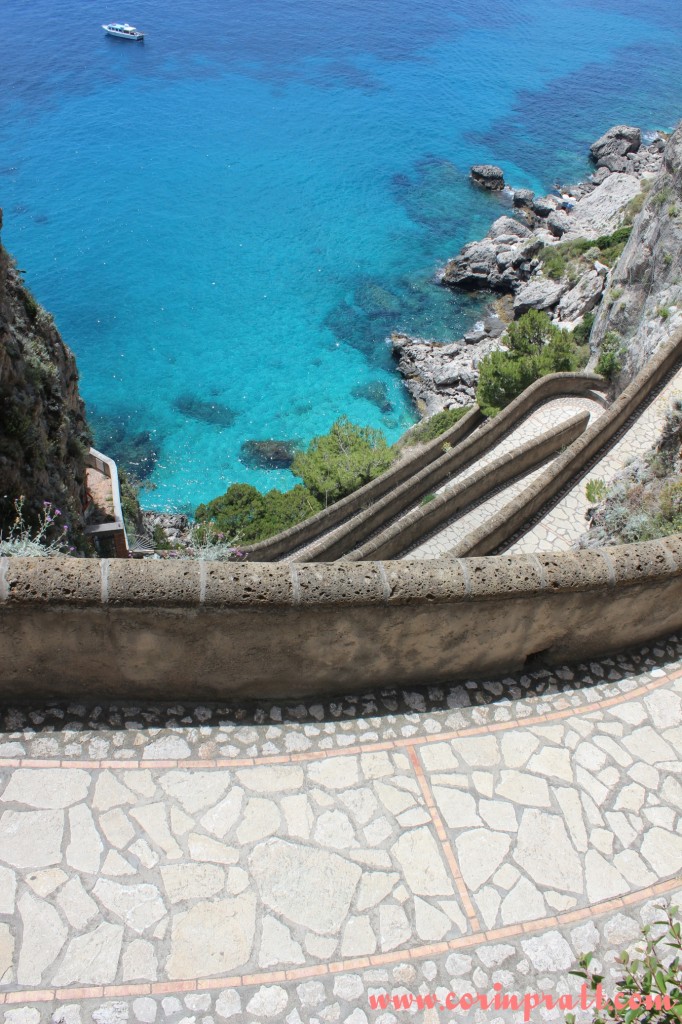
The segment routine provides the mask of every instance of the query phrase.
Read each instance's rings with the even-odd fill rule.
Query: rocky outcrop
[[[641,176],[629,173],[610,173],[599,186],[578,201],[571,210],[566,213],[566,228],[563,234],[566,240],[577,238],[595,239],[603,235],[611,234],[621,223],[624,209],[630,201],[638,195],[641,189]],[[657,168],[660,169],[662,160],[660,154],[657,159]]]
[[[610,276],[608,296],[598,312],[591,338],[595,362],[606,339],[621,349],[623,368],[616,382],[617,387],[625,386],[645,364],[658,347],[670,337],[670,333],[682,325],[682,288],[680,284],[680,268],[682,264],[682,124],[669,139],[665,148],[663,167],[651,185],[622,256]]]
[[[545,257],[539,258],[544,248],[579,239],[597,240],[610,235],[621,225],[625,208],[639,195],[644,180],[659,172],[663,161],[661,138],[644,147],[640,130],[618,125],[595,143],[591,151],[598,168],[590,180],[539,198],[526,188],[512,194],[514,216],[504,215],[496,220],[484,238],[465,245],[458,255],[447,263],[441,274],[441,283],[452,288],[498,292],[510,297],[510,315],[516,318],[533,308],[548,312],[559,325],[569,329],[598,306],[608,285],[609,267],[600,262],[600,250],[579,248],[577,257],[566,260],[566,268],[557,280],[556,260],[551,275],[545,272]],[[475,393],[478,363],[489,351],[500,347],[500,334],[480,328],[448,346],[400,335],[392,336],[393,350],[408,388],[422,410],[432,412],[449,405],[470,403]]]
[[[642,138],[640,129],[635,127],[620,125],[610,129],[590,147],[590,154],[597,167],[604,167],[613,172],[621,172],[627,169],[627,154],[635,153],[640,149]]]
[[[85,493],[85,456],[91,441],[78,388],[78,373],[74,356],[62,340],[49,314],[39,306],[22,281],[21,276],[7,252],[0,245],[0,531],[7,532],[15,517],[14,501],[23,497],[24,520],[34,524],[42,512],[44,502],[50,502],[61,510],[60,522],[67,522],[76,535],[82,526],[82,510]]]
[[[429,416],[445,408],[472,404],[475,400],[475,390],[478,377],[477,368],[480,361],[486,354],[499,346],[499,338],[505,330],[505,322],[492,314],[479,324],[473,331],[457,342],[446,345],[396,332],[391,337],[393,352],[407,388],[421,413]]]
[[[506,292],[513,291],[520,280],[527,280],[532,270],[530,261],[543,244],[533,237],[530,229],[523,222],[504,215],[496,220],[484,240],[470,243],[463,248],[459,255],[447,263],[442,274],[442,283],[450,286],[471,289],[488,289]]]
[[[471,168],[471,179],[473,183],[491,191],[497,191],[504,189],[504,174],[502,169],[494,165],[476,165]]]

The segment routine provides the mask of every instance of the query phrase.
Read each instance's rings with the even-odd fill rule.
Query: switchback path
[[[682,366],[652,401],[648,404],[627,430],[596,465],[591,467],[544,517],[506,549],[507,554],[519,554],[567,550],[572,549],[588,528],[586,515],[589,505],[586,495],[586,482],[591,479],[600,479],[608,484],[631,460],[643,457],[654,448],[660,437],[666,414],[673,400],[682,396]]]

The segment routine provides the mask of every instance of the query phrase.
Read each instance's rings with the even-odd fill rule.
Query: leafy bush
[[[118,470],[121,505],[125,527],[128,534],[135,535],[142,530],[142,514],[139,499],[139,485],[130,477],[124,469],[120,468]]]
[[[312,440],[306,452],[297,452],[291,467],[292,472],[303,480],[304,487],[326,506],[351,493],[386,470],[394,460],[396,454],[388,445],[381,431],[368,427],[361,427],[353,423],[346,417],[341,417],[332,426],[329,432]]]
[[[544,274],[558,281],[573,269],[573,265],[592,249],[598,249],[600,261],[611,267],[620,256],[629,237],[632,229],[630,225],[623,225],[609,235],[601,236],[595,240],[581,238],[546,246],[539,252],[538,257],[542,264]]]
[[[440,411],[413,428],[406,437],[405,444],[409,446],[433,440],[460,420],[470,410],[471,406],[465,406]]]
[[[592,478],[586,482],[586,495],[587,499],[590,504],[595,504],[604,499],[607,492],[607,487],[605,481],[600,478]]]
[[[596,372],[600,374],[609,380],[613,380],[623,367],[623,362],[626,350],[622,339],[616,332],[611,331],[606,333],[602,343],[599,358],[596,367]]]
[[[509,350],[492,352],[480,362],[477,401],[484,414],[492,417],[540,377],[553,372],[575,371],[586,363],[586,352],[576,344],[572,333],[564,331],[553,325],[547,313],[531,310],[509,326],[506,338]]]
[[[618,1000],[607,1000],[605,1009],[598,1009],[592,1024],[606,1024],[610,1021],[625,1024],[670,1024],[682,1022],[682,927],[679,920],[678,907],[661,909],[662,919],[642,928],[643,945],[633,958],[624,950],[617,959],[623,971],[615,986],[619,996]],[[593,957],[591,953],[579,957],[579,969],[569,972],[582,979],[594,993],[601,987],[604,977],[591,969]],[[566,1024],[575,1024],[575,1014],[566,1014]],[[663,933],[653,937],[652,928],[663,929]]]
[[[322,508],[321,504],[305,487],[298,485],[286,492],[272,490],[264,494],[249,484],[232,484],[224,495],[198,507],[195,513],[196,522],[212,528],[202,534],[197,534],[197,542],[207,541],[213,529],[229,538],[231,543],[247,544],[266,539],[309,517]]]

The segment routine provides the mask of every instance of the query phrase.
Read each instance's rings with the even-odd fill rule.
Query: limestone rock
[[[42,811],[20,811],[6,810],[0,818],[0,860],[19,868],[38,868],[58,864],[62,861],[61,845],[64,828],[64,812],[60,810]]]
[[[635,153],[639,150],[642,140],[641,132],[638,128],[624,125],[618,125],[610,129],[590,147],[590,155],[598,167],[605,167],[612,171],[623,171],[628,164],[624,158],[630,153]]]
[[[407,884],[414,894],[425,896],[448,896],[454,892],[450,876],[444,865],[439,848],[430,830],[426,827],[419,827],[403,834],[393,846],[391,852],[400,864]]]
[[[66,859],[68,864],[77,870],[94,874],[99,871],[104,845],[94,822],[92,814],[86,804],[79,804],[69,809],[70,842],[66,849]]]
[[[128,886],[106,879],[100,878],[93,889],[93,893],[100,903],[123,921],[126,925],[139,934],[158,922],[167,912],[156,886],[149,884],[132,885]]]
[[[479,828],[464,833],[456,839],[456,847],[462,875],[468,887],[473,891],[478,890],[482,884],[488,880],[503,861],[511,845],[510,835]]]
[[[381,948],[384,953],[396,948],[411,939],[411,928],[403,907],[384,903],[379,907],[379,928]]]
[[[37,808],[55,809],[68,807],[84,799],[90,786],[90,774],[82,769],[57,769],[18,769],[13,772],[2,797],[3,802],[11,801]]]
[[[61,965],[53,980],[54,985],[89,984],[109,984],[115,979],[124,931],[123,926],[103,922],[93,932],[71,939]]]
[[[531,309],[546,311],[553,310],[569,287],[566,282],[562,281],[557,282],[543,277],[537,277],[518,291],[514,300],[514,312],[516,319]]]
[[[518,208],[531,210],[532,209],[535,196],[532,190],[526,189],[519,189],[514,191],[513,198],[513,203],[514,207]]]
[[[235,898],[198,902],[189,911],[176,913],[173,917],[171,931],[171,951],[165,968],[169,979],[201,978],[221,974],[242,966],[247,962],[251,954],[255,931],[255,898],[248,892]]]
[[[261,968],[267,968],[282,964],[290,965],[305,963],[305,957],[299,943],[294,940],[288,928],[272,916],[266,915],[263,919],[258,963]]]
[[[331,852],[275,838],[255,847],[249,859],[251,872],[266,906],[296,924],[300,924],[318,933],[337,932],[346,917],[362,872],[359,866]],[[311,892],[315,894],[315,899],[310,898]]]
[[[18,903],[23,928],[17,973],[17,980],[20,985],[29,985],[38,986],[47,979],[47,969],[54,963],[66,940],[68,931],[56,910],[48,903],[28,893],[24,893]]]
[[[580,859],[570,842],[563,819],[556,815],[547,813],[533,808],[525,809],[519,829],[517,845],[513,853],[514,859],[535,883],[560,890],[579,893],[583,893],[583,879]]]
[[[472,166],[470,174],[473,182],[482,187],[492,191],[502,190],[504,187],[504,173],[502,169],[495,165],[484,164]]]
[[[560,319],[566,321],[575,321],[594,309],[601,299],[605,284],[605,276],[596,270],[592,270],[582,276],[576,285],[569,291],[563,295],[559,303],[558,312]]]

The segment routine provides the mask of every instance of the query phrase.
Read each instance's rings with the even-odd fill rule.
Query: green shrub
[[[601,501],[605,498],[607,491],[607,487],[605,481],[600,478],[592,478],[586,482],[586,495],[587,499],[590,504],[595,504]]]
[[[586,351],[576,345],[573,334],[564,331],[552,324],[548,314],[535,310],[531,310],[509,326],[506,340],[510,350],[492,352],[480,362],[477,401],[485,415],[494,416],[539,377],[555,372],[575,371],[586,362]]]
[[[666,307],[659,307],[656,312],[661,319],[665,321],[670,317],[670,311],[669,307],[665,306]]]
[[[661,919],[642,927],[643,944],[633,957],[625,949],[616,960],[622,970],[622,976],[615,981],[615,990],[627,998],[619,998],[617,1007],[614,1000],[607,999],[608,1009],[598,1009],[592,1020],[593,1024],[639,1024],[680,1024],[682,1020],[682,927],[677,906],[661,909]],[[569,972],[583,980],[591,991],[596,992],[604,980],[604,975],[595,973],[592,969],[593,954],[589,953],[579,957],[579,969]],[[575,1024],[575,1014],[566,1014],[566,1024]],[[664,930],[653,938],[652,928]]]
[[[139,500],[139,485],[130,477],[124,469],[120,468],[118,470],[120,499],[124,522],[127,533],[134,535],[140,531],[142,526],[142,513]]]
[[[305,487],[298,485],[286,492],[272,490],[264,494],[249,484],[232,484],[225,494],[199,506],[194,514],[197,523],[212,527],[206,534],[222,534],[231,543],[248,544],[263,540],[284,530],[309,517],[321,509],[321,504]],[[206,539],[199,533],[198,540]]]
[[[609,235],[601,236],[595,240],[581,238],[544,247],[538,254],[545,275],[559,281],[566,275],[577,279],[580,267],[576,263],[591,250],[598,249],[600,261],[610,266],[614,264],[621,254],[632,230],[630,225],[623,225]]]
[[[432,502],[436,498],[436,494],[430,493],[423,496],[420,502],[421,505],[424,506]]]
[[[653,183],[653,179],[644,179],[640,185],[640,192],[626,205],[624,213],[624,224],[631,226],[634,220],[643,208],[646,198],[652,187]]]
[[[40,310],[40,306],[27,288],[23,287],[20,292],[21,297],[26,313],[30,320],[35,321]]]
[[[669,187],[665,187],[653,195],[651,201],[654,206],[660,209],[670,198],[671,195]]]
[[[606,334],[603,340],[599,357],[596,367],[596,372],[600,374],[609,380],[613,380],[623,367],[623,362],[625,354],[625,346],[620,336],[615,332],[611,331]]]
[[[433,440],[460,420],[470,410],[471,406],[465,406],[440,411],[416,426],[410,431],[405,440],[405,444],[409,446]]]
[[[395,451],[389,447],[382,432],[373,428],[357,426],[344,416],[335,421],[328,433],[313,439],[305,452],[297,452],[291,467],[293,474],[301,478],[305,487],[325,506],[351,493],[389,468],[396,456]]]
[[[579,348],[588,345],[595,318],[594,312],[589,312],[584,315],[582,321],[573,329],[572,336],[574,342]],[[585,362],[586,364],[589,353],[585,353]]]

